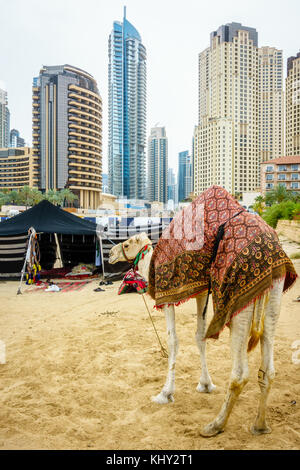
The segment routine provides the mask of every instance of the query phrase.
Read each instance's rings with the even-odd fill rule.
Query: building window
[[[273,172],[274,171],[274,167],[272,166],[267,166],[266,168],[266,172]]]
[[[273,180],[273,174],[267,174],[266,176],[266,180]]]
[[[267,191],[269,189],[273,189],[273,183],[267,183],[266,186]]]
[[[279,174],[278,176],[278,180],[285,180],[286,179],[286,175],[284,174]]]
[[[294,189],[298,189],[299,187],[299,183],[297,182],[292,182],[291,184],[291,188]]]
[[[299,169],[299,165],[297,164],[292,164],[291,166],[291,170],[294,171],[298,171]]]
[[[279,171],[287,171],[287,166],[285,165],[279,165],[278,168]]]

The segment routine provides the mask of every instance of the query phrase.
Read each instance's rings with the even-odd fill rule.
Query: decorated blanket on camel
[[[232,317],[271,288],[275,280],[285,278],[284,291],[291,287],[297,276],[293,264],[281,247],[276,232],[260,217],[248,212],[224,189],[218,186],[212,186],[198,197],[175,217],[162,235],[153,253],[150,264],[148,292],[155,301],[157,308],[161,308],[166,304],[179,304],[194,296],[207,293],[210,280],[213,300],[214,315],[205,336],[216,338]],[[217,235],[220,239],[214,262],[211,261]],[[219,237],[220,228],[223,224],[223,236]]]

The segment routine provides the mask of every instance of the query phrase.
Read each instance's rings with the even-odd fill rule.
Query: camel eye
[[[127,244],[123,246],[126,248],[128,248],[129,245]]]

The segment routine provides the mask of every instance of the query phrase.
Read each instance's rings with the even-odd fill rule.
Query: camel
[[[260,299],[246,307],[237,315],[232,317],[229,327],[230,331],[231,345],[232,369],[226,396],[220,411],[214,420],[203,428],[199,433],[205,437],[211,437],[223,432],[233,407],[248,380],[249,375],[248,366],[248,356],[247,349],[249,337],[257,336],[256,341],[260,340],[261,348],[261,363],[258,374],[258,383],[261,391],[257,416],[254,424],[251,428],[251,433],[257,435],[270,433],[271,429],[266,422],[266,404],[275,373],[273,358],[274,338],[276,326],[280,311],[281,296],[283,292],[284,280],[280,279],[273,286],[267,294],[263,295]],[[160,393],[151,398],[156,404],[166,404],[174,401],[175,383],[175,364],[179,345],[175,325],[175,313],[174,304],[163,306],[166,319],[169,355],[168,360],[168,369],[165,383]],[[203,393],[210,393],[216,388],[212,381],[208,371],[206,360],[206,343],[205,339],[206,325],[206,318],[203,313],[208,294],[207,293],[196,296],[197,312],[197,319],[196,342],[200,353],[201,365],[201,375],[196,391]],[[126,241],[114,246],[109,252],[109,263],[113,264],[120,261],[133,261],[141,250],[152,243],[144,232],[131,237]],[[148,281],[149,266],[153,251],[152,246],[137,265],[138,272]]]

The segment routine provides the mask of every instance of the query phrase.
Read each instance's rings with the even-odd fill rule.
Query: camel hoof
[[[268,434],[272,432],[272,429],[270,427],[266,426],[263,428],[258,428],[254,425],[255,426],[252,426],[250,430],[253,435],[255,435]]]
[[[212,422],[204,427],[202,431],[200,431],[201,436],[206,437],[212,437],[218,435],[218,434],[223,432],[224,430],[219,428],[214,422]]]
[[[203,393],[210,393],[216,389],[216,387],[213,383],[209,384],[205,384],[203,385],[199,383],[196,389],[198,392]]]
[[[166,395],[166,394],[162,392],[157,395],[152,397],[151,398],[152,401],[158,404],[167,404],[170,402],[174,402],[174,398],[172,394],[170,394]]]

